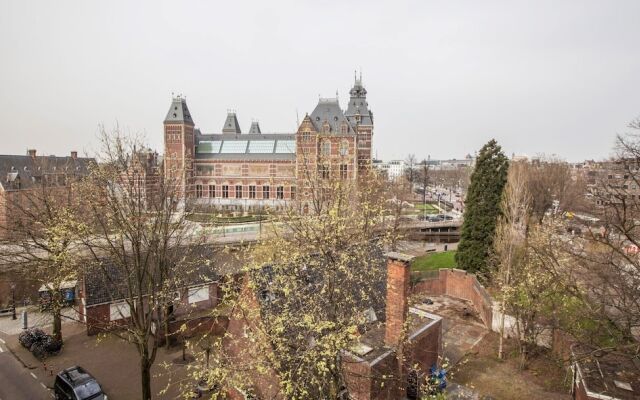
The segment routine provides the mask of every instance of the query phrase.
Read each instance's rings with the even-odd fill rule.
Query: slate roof
[[[362,84],[362,80],[356,78],[354,85],[350,91],[350,98],[345,115],[349,122],[354,125],[356,124],[356,115],[360,115],[360,124],[365,125],[373,125],[373,113],[369,110],[366,98],[367,91]]]
[[[0,155],[0,188],[5,190],[28,189],[48,175],[86,176],[89,171],[89,165],[96,162],[93,158],[74,158],[70,156],[64,157],[50,156],[8,155]]]
[[[229,112],[226,118],[222,131],[223,133],[240,134],[241,132],[240,126],[236,115],[234,112]]]
[[[361,303],[360,308],[363,313],[370,308],[375,312],[377,321],[384,322],[386,318],[386,286],[387,274],[386,259],[380,246],[374,243],[371,247],[370,253],[372,256],[367,267],[374,268],[373,273],[367,274],[366,281],[361,283],[368,286],[348,291],[348,296],[354,299],[354,303]],[[256,284],[256,294],[262,308],[262,313],[278,313],[279,301],[273,301],[273,297],[265,297],[266,291],[278,298],[282,295],[276,293],[271,293],[274,276],[273,267],[266,265],[263,269],[254,270],[252,278]],[[317,290],[320,281],[324,275],[323,271],[324,267],[317,263],[309,262],[306,267],[305,285],[308,284],[306,293],[295,298],[315,297],[320,296],[316,304],[321,304],[324,295]],[[289,307],[299,305],[304,306],[298,302],[291,304],[283,297],[284,303]],[[327,310],[333,307],[333,303],[327,299]],[[359,265],[354,265],[353,268],[363,268]]]
[[[166,123],[185,123],[193,125],[194,123],[186,103],[186,99],[180,96],[173,98],[172,103],[166,117],[164,121]]]
[[[323,99],[321,98],[318,103],[313,112],[311,113],[310,118],[315,128],[319,132],[323,132],[323,127],[325,123],[329,124],[331,133],[337,134],[341,133],[341,126],[345,123],[348,127],[347,133],[354,134],[355,132],[349,123],[340,107],[339,102],[337,98]]]
[[[119,267],[106,258],[98,262],[91,263],[85,268],[84,277],[86,305],[89,306],[123,300],[128,296],[127,280],[124,268]],[[228,257],[221,256],[217,248],[212,245],[197,245],[184,250],[187,262],[194,262],[188,267],[194,269],[185,277],[182,287],[190,286],[218,280],[221,274],[233,273],[238,268],[230,268],[224,264],[229,261]]]
[[[258,122],[257,121],[253,121],[249,130],[249,134],[261,134],[261,130]]]

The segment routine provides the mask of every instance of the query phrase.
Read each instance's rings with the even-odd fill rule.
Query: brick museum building
[[[373,115],[368,106],[365,89],[361,79],[356,78],[345,111],[341,108],[338,98],[320,99],[312,113],[305,115],[296,132],[282,133],[263,133],[258,122],[252,122],[248,132],[242,132],[238,118],[234,112],[229,112],[220,133],[203,133],[195,124],[185,99],[180,96],[173,98],[171,106],[164,121],[164,165],[166,174],[176,179],[185,198],[192,204],[236,211],[251,211],[264,207],[280,209],[298,196],[307,196],[305,177],[313,176],[322,179],[338,179],[355,180],[369,168],[372,158]]]

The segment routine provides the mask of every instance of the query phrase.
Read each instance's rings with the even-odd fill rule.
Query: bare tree
[[[428,186],[431,184],[430,169],[427,161],[423,159],[419,166],[417,170],[417,181],[419,184],[422,192],[423,198],[423,205],[426,204],[426,199]]]
[[[189,269],[185,260],[184,247],[195,239],[189,239],[184,212],[179,212],[178,206],[182,200],[178,181],[164,175],[162,168],[148,169],[143,143],[138,139],[125,136],[116,130],[112,135],[103,131],[100,137],[102,146],[98,157],[99,163],[93,169],[83,188],[83,196],[87,212],[85,217],[94,229],[94,234],[86,239],[85,244],[94,261],[93,270],[110,292],[113,300],[123,302],[120,324],[104,326],[105,331],[118,336],[135,345],[139,356],[141,380],[141,399],[151,399],[151,368],[155,361],[158,348],[163,338],[161,326],[165,326],[169,316],[168,310],[175,297],[175,291]]]
[[[224,348],[212,353],[216,359],[204,373],[210,384],[238,388],[247,393],[257,390],[254,394],[264,398],[336,398],[345,382],[341,353],[355,343],[357,327],[366,321],[368,308],[381,304],[380,284],[384,285],[384,262],[380,248],[390,242],[383,225],[388,204],[382,184],[379,188],[373,176],[362,176],[360,185],[355,180],[335,179],[311,169],[303,176],[306,195],[301,196],[292,207],[281,214],[272,216],[275,220],[264,228],[269,231],[268,238],[254,248],[240,294],[233,294],[229,305],[232,317]],[[236,327],[234,321],[244,321],[242,327]],[[203,371],[197,371],[198,377],[203,376]]]
[[[493,254],[496,266],[494,281],[502,289],[500,329],[500,336],[498,354],[499,359],[504,357],[503,341],[504,341],[505,318],[507,307],[508,292],[511,285],[511,277],[513,268],[521,265],[526,245],[526,232],[528,228],[530,208],[530,196],[527,190],[525,176],[526,172],[524,163],[511,163],[507,183],[501,205],[502,211],[497,228]]]
[[[414,184],[417,176],[417,160],[415,154],[409,154],[405,160],[404,176],[408,182],[412,185]]]
[[[527,176],[524,178],[527,180],[528,190],[531,196],[531,212],[534,218],[540,223],[544,217],[545,213],[549,211],[555,205],[559,210],[568,211],[572,211],[583,207],[583,200],[586,193],[586,187],[582,179],[572,176],[569,164],[556,158],[550,157],[543,157],[531,163],[527,164]]]
[[[82,175],[87,172],[87,159],[80,160],[72,158],[38,157],[33,156],[23,170],[23,180],[17,189],[6,193],[8,213],[11,217],[0,228],[3,235],[11,238],[11,245],[5,246],[1,257],[5,263],[13,265],[16,274],[34,279],[44,287],[47,298],[42,300],[43,306],[50,310],[53,322],[53,335],[57,341],[62,341],[62,318],[61,313],[66,300],[63,296],[62,289],[67,282],[75,280],[77,276],[78,247],[80,239],[87,235],[87,228],[80,216],[77,199],[77,186]],[[16,180],[21,178],[16,170]]]

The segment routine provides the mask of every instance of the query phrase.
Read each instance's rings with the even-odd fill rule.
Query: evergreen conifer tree
[[[508,160],[495,140],[493,139],[482,147],[476,161],[475,168],[472,174],[469,189],[466,197],[464,219],[459,246],[455,257],[458,267],[473,273],[477,273],[482,277],[487,271],[488,256],[494,241],[497,219],[500,214],[500,207],[503,191],[507,180]]]

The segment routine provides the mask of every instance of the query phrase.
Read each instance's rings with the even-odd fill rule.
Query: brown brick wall
[[[441,269],[437,278],[423,280],[415,284],[412,290],[415,293],[438,295],[446,295],[470,301],[474,306],[486,326],[490,329],[492,322],[492,306],[491,299],[485,288],[477,281],[476,276],[465,271],[456,269]]]

